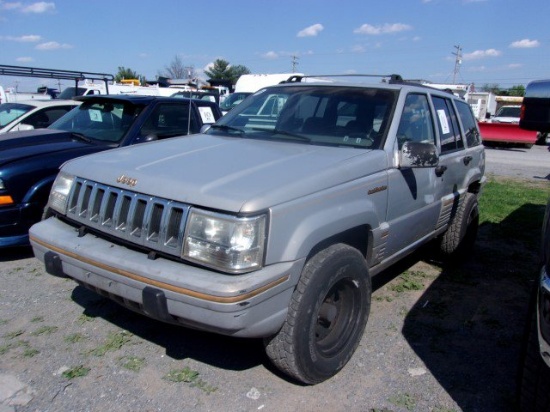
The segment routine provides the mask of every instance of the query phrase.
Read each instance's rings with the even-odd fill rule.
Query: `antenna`
[[[292,58],[292,73],[294,73],[296,72],[296,68],[299,63],[298,62],[299,57],[295,55],[293,55]]]
[[[451,53],[456,56],[455,57],[455,65],[453,75],[453,84],[456,84],[456,78],[459,73],[460,69],[460,65],[462,64],[462,49],[460,45],[456,46],[453,47],[456,49],[456,53]]]

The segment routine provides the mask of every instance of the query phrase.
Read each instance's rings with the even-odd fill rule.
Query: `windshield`
[[[0,128],[5,126],[11,122],[19,118],[28,112],[35,108],[33,106],[24,104],[16,103],[5,103],[0,105]]]
[[[234,93],[230,94],[224,101],[220,103],[220,108],[223,110],[229,110],[241,103],[245,98],[252,94],[253,93],[242,93],[236,92],[238,93]]]
[[[109,143],[116,143],[120,142],[141,110],[142,108],[130,103],[114,101],[87,101],[71,111],[48,127],[50,129],[62,130],[80,134],[94,140]]]
[[[261,89],[223,117],[209,130],[207,134],[222,134],[238,137],[277,140],[287,140],[311,144],[355,147],[362,148],[380,148],[386,136],[390,118],[397,96],[397,91],[378,88],[339,86],[283,86]]]
[[[520,108],[519,106],[517,107],[502,107],[497,114],[498,117],[515,117],[519,118],[520,116]]]
[[[68,87],[56,97],[58,98],[56,99],[71,99],[76,96],[81,96],[85,93],[87,89],[86,88],[78,87],[79,88],[72,87]]]

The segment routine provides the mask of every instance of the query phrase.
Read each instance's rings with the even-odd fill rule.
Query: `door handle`
[[[467,165],[472,161],[473,157],[471,156],[466,156],[463,158],[463,162],[466,166]]]
[[[447,166],[442,165],[435,167],[435,173],[437,177],[441,177],[447,169]]]

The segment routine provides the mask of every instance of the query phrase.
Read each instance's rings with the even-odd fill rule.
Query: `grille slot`
[[[181,255],[185,225],[189,209],[189,205],[165,199],[145,195],[123,189],[113,187],[78,178],[69,197],[67,216],[74,221],[107,234],[144,247],[177,256]]]

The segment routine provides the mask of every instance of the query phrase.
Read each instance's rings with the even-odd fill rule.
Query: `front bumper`
[[[35,256],[45,264],[50,273],[70,277],[87,287],[133,310],[163,321],[227,335],[242,337],[267,337],[278,331],[284,322],[291,296],[304,264],[302,260],[271,265],[258,271],[241,275],[227,275],[163,258],[149,259],[147,254],[116,244],[92,234],[79,237],[76,229],[55,218],[50,218],[33,226],[30,231],[30,240]]]
[[[550,278],[543,266],[540,279],[538,299],[538,323],[537,321],[539,343],[541,355],[546,364],[550,367]]]
[[[42,211],[40,207],[33,203],[26,203],[17,205],[0,207],[0,247],[25,246],[29,244],[28,235],[29,228],[36,222],[40,220]]]

